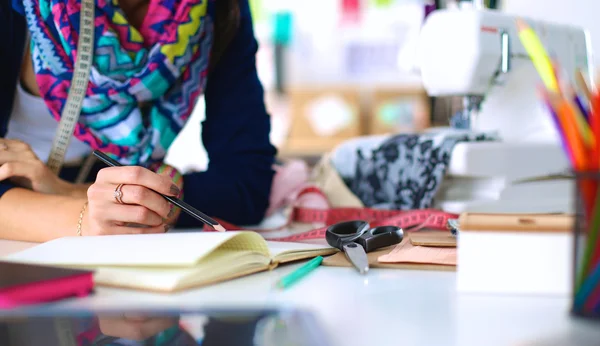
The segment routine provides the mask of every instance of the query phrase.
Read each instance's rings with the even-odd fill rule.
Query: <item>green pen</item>
[[[302,278],[315,269],[321,264],[323,260],[323,256],[318,256],[313,259],[291,273],[282,278],[277,282],[276,286],[282,289],[286,289],[292,285],[297,281]]]

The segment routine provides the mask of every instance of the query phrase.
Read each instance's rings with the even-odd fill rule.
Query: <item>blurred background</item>
[[[272,120],[272,143],[278,147],[280,158],[302,158],[312,162],[345,140],[359,136],[418,131],[434,126],[447,126],[453,113],[460,110],[462,103],[461,98],[430,98],[421,86],[416,53],[420,28],[427,15],[438,8],[472,5],[471,1],[427,0],[250,0],[256,37],[259,43],[257,58],[258,73],[265,89],[265,101]],[[506,12],[559,23],[581,26],[589,31],[594,53],[600,45],[600,23],[594,14],[600,13],[600,1],[594,0],[479,0],[484,6]],[[204,117],[204,103],[200,100],[190,121],[171,148],[167,161],[184,171],[205,169],[208,161],[200,140],[201,123]],[[596,65],[600,61],[594,54]],[[196,151],[198,155],[185,155]]]

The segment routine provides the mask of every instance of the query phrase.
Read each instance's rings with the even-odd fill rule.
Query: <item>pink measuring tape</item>
[[[320,198],[325,204],[329,205],[325,194],[318,187],[310,186],[301,190],[297,196],[287,223],[281,227],[270,229],[254,230],[264,236],[266,240],[296,242],[314,239],[324,239],[327,227],[338,222],[354,220],[361,220],[368,221],[372,227],[387,225],[400,227],[409,232],[416,231],[421,229],[448,230],[448,220],[458,218],[457,214],[449,213],[433,209],[409,210],[387,210],[367,208],[332,208],[328,207],[324,209],[306,207],[302,205],[302,197],[311,194]],[[316,223],[324,225],[308,231],[286,236],[275,235],[288,227],[294,222],[307,224]],[[228,230],[238,230],[247,229],[216,219],[220,224]],[[213,231],[211,228],[205,227],[204,231]]]

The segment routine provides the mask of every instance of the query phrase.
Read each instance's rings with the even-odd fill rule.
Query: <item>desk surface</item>
[[[288,290],[282,291],[272,288],[276,280],[296,267],[282,266],[273,272],[262,273],[204,288],[168,295],[104,288],[99,288],[95,296],[57,304],[59,308],[71,308],[165,307],[175,308],[180,307],[274,307],[279,306],[305,308],[316,313],[335,345],[347,346],[358,345],[459,345],[463,346],[478,345],[595,345],[600,338],[600,328],[595,324],[568,318],[568,298],[471,295],[457,293],[455,289],[456,273],[408,270],[372,269],[367,278],[360,277],[352,268],[321,267]],[[0,241],[0,257],[27,248],[32,244]],[[549,340],[549,343],[534,343],[542,340]]]

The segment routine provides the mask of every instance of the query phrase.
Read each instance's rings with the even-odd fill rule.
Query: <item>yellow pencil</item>
[[[525,21],[517,18],[516,23],[520,40],[528,53],[531,59],[546,88],[552,92],[559,92],[559,88],[552,64],[544,47],[533,29],[529,27]]]

